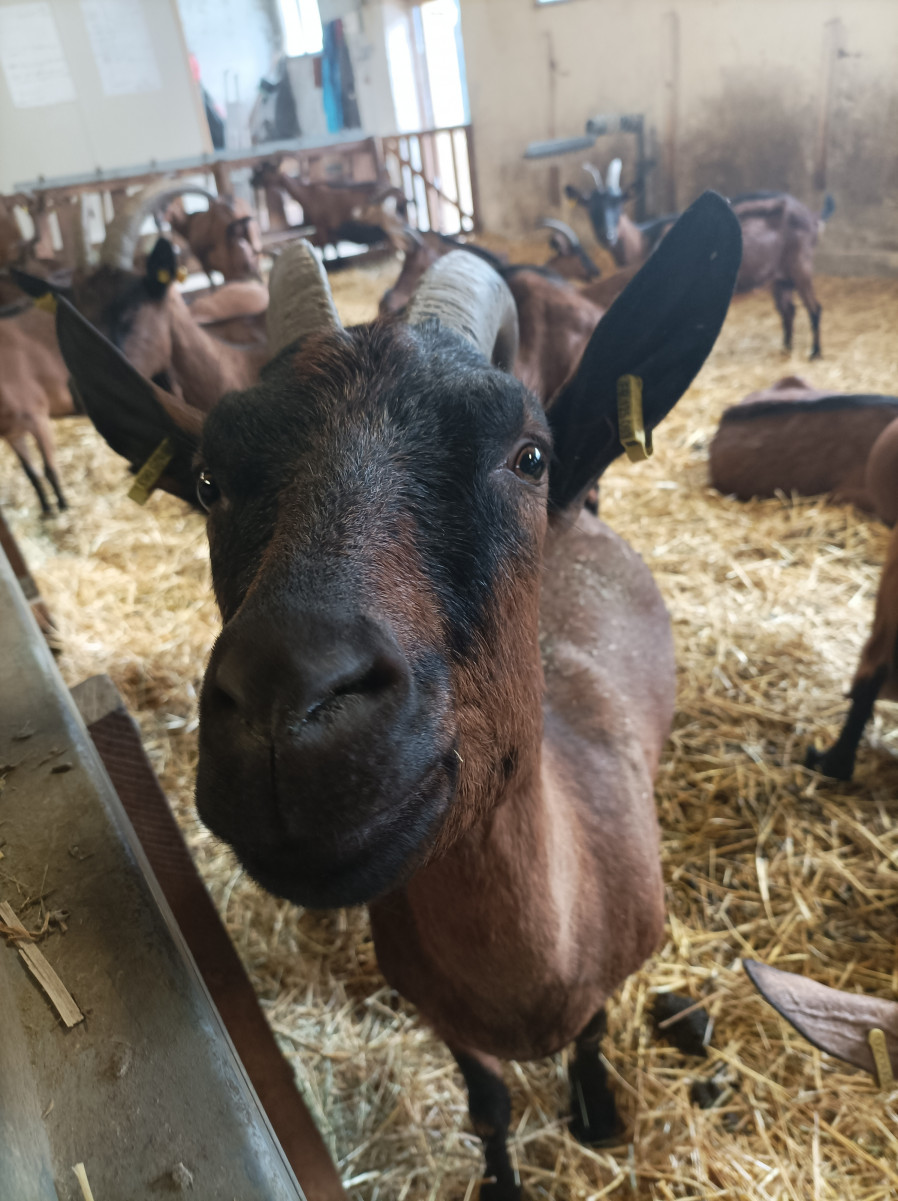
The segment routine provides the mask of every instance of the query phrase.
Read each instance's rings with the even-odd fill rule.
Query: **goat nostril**
[[[344,680],[332,683],[326,694],[309,705],[302,717],[302,722],[312,721],[339,708],[341,704],[355,698],[363,700],[375,701],[381,696],[395,689],[400,690],[407,682],[409,673],[401,661],[385,655],[374,661],[366,671],[352,675]]]

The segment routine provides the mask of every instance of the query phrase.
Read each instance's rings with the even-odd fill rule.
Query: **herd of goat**
[[[663,927],[663,888],[652,784],[673,714],[675,671],[669,616],[648,568],[596,515],[596,482],[634,433],[647,439],[689,386],[714,344],[734,291],[770,286],[791,347],[795,290],[808,307],[817,356],[821,308],[812,288],[813,254],[822,219],[789,195],[760,193],[728,202],[707,192],[682,215],[639,226],[626,217],[617,160],[588,192],[572,190],[619,269],[603,277],[569,228],[548,221],[554,256],[546,266],[509,266],[474,244],[410,228],[397,190],[368,184],[337,204],[270,169],[257,182],[298,199],[320,245],[377,227],[405,257],[374,323],[343,329],[320,261],[306,241],[287,244],[263,286],[255,221],[236,204],[210,196],[208,210],[188,216],[172,207],[185,186],[164,181],[128,199],[111,222],[96,266],[82,262],[65,285],[39,277],[22,246],[2,299],[0,425],[48,511],[49,504],[24,442],[34,435],[60,507],[65,504],[53,456],[50,418],[81,404],[105,439],[138,470],[165,444],[156,485],[207,510],[213,584],[224,625],[206,670],[200,705],[197,805],[205,824],[233,846],[249,873],[272,893],[315,908],[368,903],[380,969],[446,1041],[463,1072],[490,1179],[480,1196],[507,1201],[520,1195],[506,1146],[510,1107],[498,1060],[539,1058],[571,1043],[572,1132],[593,1144],[616,1133],[616,1109],[599,1052],[606,998],[656,949]],[[726,412],[711,450],[712,480],[724,493],[835,492],[894,522],[898,516],[898,398],[821,394],[792,377]],[[842,736],[826,754],[809,751],[809,765],[846,779],[875,699],[897,687],[898,536],[894,536]],[[148,215],[164,213],[203,267],[227,282],[190,306],[176,286],[180,258],[167,237],[138,260],[139,233]],[[795,977],[754,966],[751,978],[790,1016]],[[835,994],[843,1017],[864,1000]],[[898,1020],[891,1016],[890,1048],[898,1056]],[[809,989],[810,1009],[830,1003]]]

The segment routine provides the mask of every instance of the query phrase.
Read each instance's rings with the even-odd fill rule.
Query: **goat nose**
[[[222,635],[212,669],[212,701],[225,711],[232,708],[255,734],[269,740],[298,737],[317,722],[350,726],[387,702],[401,702],[411,687],[411,672],[391,634],[369,621],[361,620],[341,629],[316,619],[294,619],[286,623],[275,621],[246,622]]]

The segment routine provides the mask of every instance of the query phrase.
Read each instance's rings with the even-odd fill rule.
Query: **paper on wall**
[[[0,7],[0,62],[13,105],[17,108],[43,107],[75,100],[76,94],[50,5],[43,0],[37,2],[16,4]]]
[[[161,89],[162,83],[142,6],[141,0],[81,0],[81,8],[104,94],[110,96],[150,92]]]

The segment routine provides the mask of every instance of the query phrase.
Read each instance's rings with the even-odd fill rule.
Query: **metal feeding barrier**
[[[600,137],[619,134],[632,134],[635,138],[635,176],[634,180],[636,221],[646,220],[646,181],[649,173],[655,166],[656,160],[647,153],[644,114],[605,114],[595,116],[587,120],[584,135],[532,142],[528,145],[523,157],[527,159],[537,159],[591,150]]]

